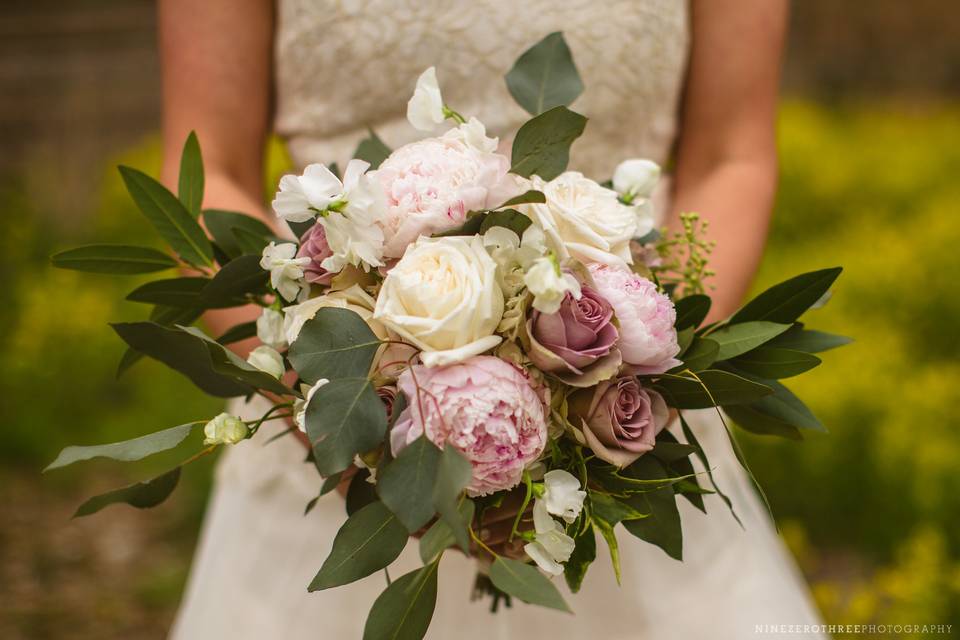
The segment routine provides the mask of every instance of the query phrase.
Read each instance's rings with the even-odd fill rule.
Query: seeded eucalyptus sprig
[[[701,219],[698,213],[681,213],[680,218],[683,227],[683,231],[670,233],[665,230],[655,248],[663,263],[651,269],[663,286],[673,285],[677,293],[686,296],[705,293],[707,289],[706,280],[716,274],[708,267],[709,257],[716,243],[706,239],[710,221]]]

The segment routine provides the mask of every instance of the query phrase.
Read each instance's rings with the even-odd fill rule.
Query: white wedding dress
[[[369,126],[394,148],[419,136],[405,120],[405,105],[419,72],[435,64],[446,102],[462,113],[479,117],[494,136],[514,131],[527,116],[509,97],[502,76],[522,51],[551,31],[564,31],[587,89],[572,107],[590,118],[584,136],[573,145],[571,167],[605,180],[620,159],[641,156],[665,162],[673,142],[689,44],[687,5],[683,0],[527,0],[511,2],[488,0],[279,0],[276,40],[277,131],[286,138],[295,164],[336,161],[343,167]],[[576,614],[569,615],[519,603],[490,615],[487,601],[468,601],[475,576],[474,562],[452,552],[441,563],[438,604],[427,638],[470,640],[565,638],[719,640],[774,636],[768,625],[814,625],[820,623],[803,582],[736,461],[716,416],[698,411],[688,416],[714,467],[717,482],[732,499],[745,528],[741,529],[717,496],[706,496],[708,517],[679,499],[684,537],[682,563],[624,532],[619,535],[623,582],[618,588],[602,540],[581,591],[573,596],[557,581]],[[177,640],[360,639],[368,610],[385,585],[382,572],[345,587],[309,594],[305,588],[323,561],[345,516],[342,498],[334,492],[321,499],[310,515],[303,516],[305,504],[317,494],[321,482],[299,442],[288,436],[267,445],[268,433],[227,450],[217,468],[217,480],[183,602],[170,636]],[[416,544],[411,542],[391,572],[394,577],[420,566]],[[236,406],[232,410],[257,417],[264,408]],[[789,638],[820,638],[818,634],[793,632]]]

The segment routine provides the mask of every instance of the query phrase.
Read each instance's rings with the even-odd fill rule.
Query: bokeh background
[[[793,384],[832,431],[798,444],[742,436],[754,468],[767,490],[783,533],[809,580],[827,621],[839,623],[960,623],[960,289],[960,43],[960,12],[948,0],[875,0],[869,3],[803,0],[794,4],[780,118],[781,184],[769,247],[756,288],[802,271],[842,263],[846,268],[832,301],[811,317],[819,328],[857,337],[854,346],[826,354],[824,365]],[[46,257],[57,249],[92,240],[141,243],[154,234],[126,196],[114,167],[121,162],[156,172],[159,167],[158,69],[153,3],[147,0],[5,2],[0,19],[0,211],[0,439],[0,638],[161,638],[170,622],[184,583],[210,480],[211,462],[190,466],[174,499],[149,513],[115,506],[90,519],[68,520],[83,497],[134,481],[164,467],[163,458],[133,467],[96,462],[42,477],[40,471],[65,444],[109,442],[211,415],[219,406],[158,364],[143,361],[118,381],[113,374],[123,346],[106,326],[107,321],[140,318],[143,311],[121,299],[137,282],[51,269]],[[271,145],[270,174],[278,175],[286,165],[281,145]]]

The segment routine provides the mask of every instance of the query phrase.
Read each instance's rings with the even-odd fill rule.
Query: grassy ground
[[[896,106],[828,109],[793,102],[784,106],[781,126],[782,180],[776,220],[757,288],[807,269],[842,264],[847,268],[829,305],[809,317],[816,327],[857,337],[856,345],[826,356],[824,366],[792,385],[831,429],[830,435],[798,444],[744,437],[751,461],[766,487],[786,537],[814,585],[815,594],[830,622],[960,623],[960,481],[955,462],[960,456],[960,420],[954,403],[960,383],[960,301],[951,285],[960,268],[960,182],[960,111],[955,107],[912,109]],[[0,277],[10,295],[0,307],[0,418],[4,427],[0,499],[5,514],[0,531],[0,638],[161,638],[173,614],[186,573],[209,481],[209,463],[189,468],[173,501],[145,514],[116,506],[90,519],[68,520],[82,497],[147,476],[165,460],[129,467],[101,463],[44,476],[38,472],[65,444],[107,442],[211,415],[219,406],[161,367],[144,361],[118,381],[113,370],[123,348],[105,325],[108,321],[142,318],[144,310],[118,300],[137,283],[49,269],[45,259],[54,249],[95,240],[143,242],[151,230],[125,197],[116,173],[108,172],[95,221],[81,230],[31,206],[15,182],[0,191]],[[121,158],[124,163],[156,169],[156,145],[147,144]]]

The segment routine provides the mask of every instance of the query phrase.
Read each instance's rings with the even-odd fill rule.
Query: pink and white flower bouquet
[[[703,324],[711,305],[704,283],[709,246],[696,215],[683,216],[684,232],[662,235],[653,228],[651,196],[661,170],[649,160],[627,159],[603,185],[567,167],[569,149],[587,120],[567,107],[583,89],[563,36],[553,33],[522,55],[506,77],[509,90],[532,117],[514,136],[510,158],[476,118],[465,118],[444,103],[433,67],[421,75],[407,109],[410,123],[430,136],[391,151],[372,133],[343,171],[317,163],[281,180],[272,209],[293,233],[280,238],[254,217],[202,208],[203,168],[195,135],[186,141],[177,196],[138,170],[120,168],[130,194],[176,255],[144,247],[98,245],[69,250],[53,257],[59,267],[131,275],[181,267],[192,275],[147,282],[128,297],[154,306],[149,320],[111,325],[129,347],[123,367],[145,354],[190,378],[202,391],[220,397],[263,395],[272,408],[254,421],[225,414],[115,444],[65,449],[51,468],[99,456],[131,461],[178,446],[201,425],[205,439],[201,454],[243,443],[273,419],[306,434],[321,496],[345,481],[373,483],[361,505],[355,502],[309,590],[331,589],[387,568],[417,532],[424,567],[394,580],[373,605],[364,638],[423,637],[434,609],[438,563],[449,548],[478,557],[478,592],[568,610],[551,577],[562,575],[575,592],[596,555],[597,534],[609,545],[616,566],[616,531],[621,529],[682,558],[678,497],[704,510],[703,494],[723,491],[712,480],[709,463],[682,415],[687,410],[718,408],[748,431],[791,437],[823,426],[779,380],[819,365],[816,353],[846,340],[804,328],[798,317],[825,295],[841,269],[809,272],[767,290],[725,321]],[[180,466],[158,477],[90,499],[78,509],[80,516],[121,501],[139,508],[155,506],[173,492]],[[262,307],[260,318],[215,338],[192,326],[205,310],[251,304]],[[484,541],[485,516],[508,496],[519,505],[509,537],[518,542],[512,558]],[[227,345],[255,335],[262,344],[243,360]]]

